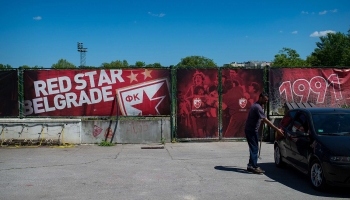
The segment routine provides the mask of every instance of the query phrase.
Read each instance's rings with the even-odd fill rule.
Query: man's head
[[[239,82],[236,80],[232,80],[232,86],[234,87],[238,87],[239,86]]]
[[[259,98],[258,103],[262,105],[265,105],[268,101],[268,94],[264,92],[262,92],[259,96]]]
[[[230,73],[230,78],[233,79],[231,78],[235,78],[239,75],[238,74],[236,70],[232,70],[232,68],[229,73]]]
[[[203,85],[204,83],[205,77],[203,73],[198,71],[196,71],[195,75],[194,73],[192,78],[193,84],[197,86],[198,85]]]
[[[248,91],[251,93],[255,93],[259,91],[260,88],[258,83],[254,82],[252,82],[248,87]]]
[[[205,91],[203,86],[196,86],[194,89],[194,94],[199,95],[204,95]]]
[[[214,97],[217,98],[218,97],[218,93],[217,88],[215,85],[213,85],[209,87],[209,95],[210,97]]]
[[[185,98],[184,93],[181,91],[177,91],[177,98],[180,100],[184,100]]]

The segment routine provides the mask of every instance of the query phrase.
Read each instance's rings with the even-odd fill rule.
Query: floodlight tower
[[[85,66],[86,62],[86,56],[87,48],[85,48],[84,49],[83,44],[84,43],[78,42],[77,46],[78,50],[79,53],[80,51],[80,67],[81,67]]]

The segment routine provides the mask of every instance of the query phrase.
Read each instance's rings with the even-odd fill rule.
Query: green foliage
[[[145,66],[146,66],[145,62],[138,61],[135,63],[135,67],[140,68],[144,67]]]
[[[212,59],[206,58],[202,56],[187,56],[189,57],[182,58],[180,62],[175,66],[180,67],[197,67],[195,68],[202,67],[217,67],[217,66]]]
[[[54,69],[73,69],[77,67],[73,64],[64,59],[60,59],[57,63],[52,65],[51,68]]]
[[[20,68],[27,69],[42,69],[45,68],[41,66],[37,66],[37,65],[33,67],[31,67],[27,65],[24,65],[20,66]]]
[[[343,108],[350,109],[350,105],[345,104],[340,107]]]
[[[7,65],[1,64],[0,65],[0,69],[12,69],[11,65],[5,64]]]
[[[306,60],[301,59],[299,54],[298,54],[296,50],[289,48],[284,47],[283,49],[279,51],[279,54],[275,55],[275,57],[272,66],[277,67],[305,67],[310,65],[305,61]]]
[[[161,144],[165,145],[166,141],[166,138],[162,137],[161,140]]]
[[[230,64],[223,64],[223,66],[221,67],[226,68],[231,68],[233,66]]]
[[[340,66],[350,66],[350,34],[347,35],[342,33],[338,32],[336,33],[329,33],[325,36],[320,37],[320,42],[316,43],[317,48],[315,48],[311,55],[306,60],[313,66],[325,66],[329,67]],[[350,33],[350,28],[348,32]]]
[[[100,146],[115,146],[115,144],[107,141],[101,141],[99,145]]]
[[[77,68],[82,69],[96,69],[96,67],[94,66],[80,66]]]
[[[171,142],[173,143],[177,143],[177,138],[173,138]]]
[[[161,68],[165,67],[163,66],[159,63],[156,63],[152,64],[148,64],[144,67],[149,68]]]
[[[110,63],[102,63],[100,67],[100,68],[107,69],[111,69],[124,68],[128,68],[129,66],[128,62],[125,60],[121,61],[119,60],[115,60],[117,61],[113,61]]]

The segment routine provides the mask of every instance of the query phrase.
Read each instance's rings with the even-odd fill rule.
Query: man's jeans
[[[258,133],[254,131],[245,130],[245,133],[249,148],[250,156],[249,160],[248,167],[250,166],[254,168],[256,168],[258,167],[257,163],[258,157],[258,149],[259,151],[258,142]]]

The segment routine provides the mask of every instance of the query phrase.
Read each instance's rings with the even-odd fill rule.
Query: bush
[[[102,142],[98,145],[101,146],[113,146],[116,144],[106,141],[100,141]]]

